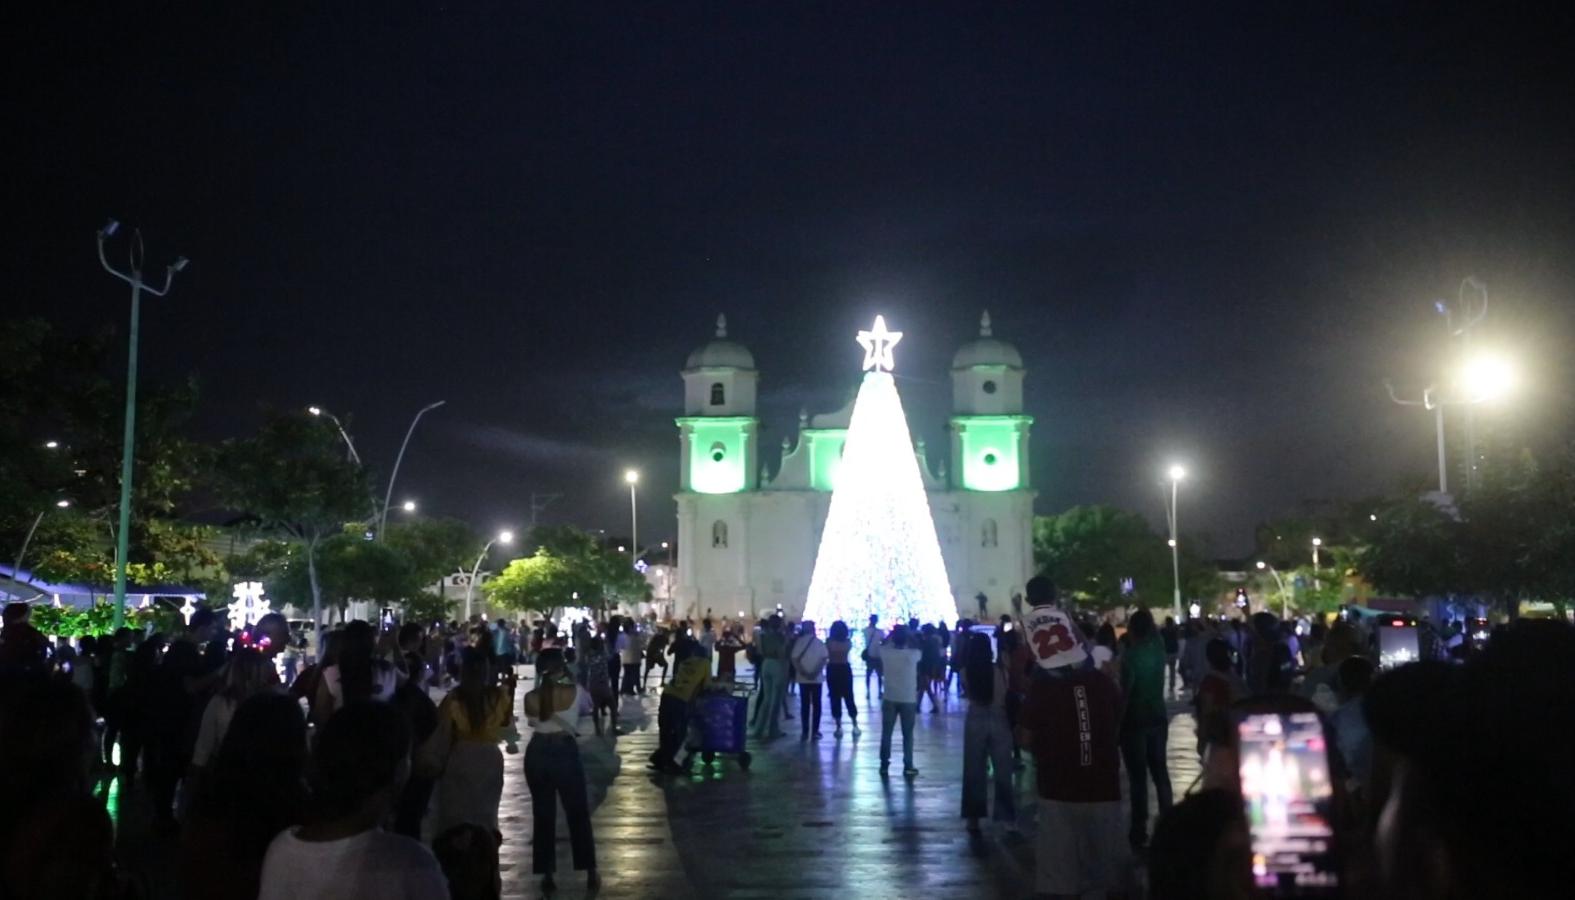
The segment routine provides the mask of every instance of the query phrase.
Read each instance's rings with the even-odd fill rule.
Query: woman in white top
[[[596,891],[601,883],[597,870],[585,774],[576,739],[581,732],[580,718],[593,710],[589,693],[575,681],[566,664],[562,649],[543,649],[537,660],[538,687],[524,696],[524,711],[533,733],[524,755],[525,778],[531,794],[533,814],[533,871],[543,876],[543,892],[555,890],[553,875],[556,865],[556,809],[561,800],[567,819],[574,869],[587,871],[587,888]]]
[[[790,667],[798,683],[800,695],[801,741],[821,738],[819,727],[822,709],[822,686],[829,657],[826,645],[817,635],[815,622],[805,619],[801,625],[801,635],[794,644],[790,656]]]
[[[201,770],[211,765],[218,752],[236,710],[245,700],[255,695],[277,691],[277,677],[271,662],[261,653],[252,649],[241,649],[234,653],[225,666],[222,687],[204,707],[191,762],[193,769]]]
[[[348,703],[363,700],[390,701],[404,677],[397,667],[376,655],[376,629],[367,622],[358,620],[347,625],[340,634],[339,661],[323,670],[313,711],[319,724],[326,722],[334,712]]]

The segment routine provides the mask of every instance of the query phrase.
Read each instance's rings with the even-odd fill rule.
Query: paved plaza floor
[[[784,738],[752,744],[753,764],[747,773],[730,756],[695,765],[689,777],[654,775],[644,764],[657,743],[655,682],[644,697],[624,697],[619,736],[584,739],[582,750],[591,786],[592,818],[603,885],[598,897],[688,900],[695,898],[923,898],[1025,898],[1033,894],[1033,764],[1017,773],[1021,839],[987,827],[983,839],[971,839],[959,814],[965,702],[952,695],[939,713],[921,713],[915,732],[916,779],[901,778],[900,729],[894,736],[894,772],[884,780],[878,772],[880,721],[878,703],[866,701],[861,680],[856,690],[863,736],[833,738],[829,708],[823,713],[822,739],[801,744],[797,719],[784,723]],[[532,817],[521,755],[506,756],[505,788],[500,811],[504,897],[539,898],[539,878],[531,873]],[[146,832],[145,798],[134,788],[112,798],[127,864],[146,873],[154,897],[179,897],[171,876],[174,847]],[[1177,797],[1187,790],[1198,774],[1191,717],[1179,711],[1172,721],[1168,760]],[[583,877],[572,871],[566,830],[559,815],[559,898],[585,897]],[[1133,870],[1134,889],[1141,883],[1141,872]]]

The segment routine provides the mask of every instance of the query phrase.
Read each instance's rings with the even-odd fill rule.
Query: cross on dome
[[[857,342],[865,349],[865,357],[862,366],[863,370],[890,371],[894,369],[893,347],[902,339],[903,333],[888,331],[883,316],[877,315],[871,330],[857,332]]]

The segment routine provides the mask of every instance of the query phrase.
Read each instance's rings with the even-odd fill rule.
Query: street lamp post
[[[482,563],[493,546],[498,543],[506,545],[512,543],[513,533],[508,530],[504,530],[486,544],[476,560],[466,585],[465,606],[465,622],[467,628],[472,614],[472,599],[474,586]]]
[[[1257,569],[1261,571],[1267,570],[1274,578],[1282,598],[1282,620],[1288,619],[1288,602],[1289,596],[1284,584],[1283,580],[1275,568],[1261,560],[1256,563]]]
[[[308,412],[314,416],[325,416],[332,421],[346,445],[350,458],[358,467],[362,465],[361,460],[351,438],[339,418],[330,412],[316,405],[307,407]]]
[[[1185,469],[1179,464],[1171,465],[1167,473],[1172,484],[1167,512],[1167,520],[1169,528],[1169,545],[1172,552],[1173,572],[1173,614],[1178,621],[1182,620],[1181,593],[1179,578],[1178,496],[1180,482],[1185,476]]]
[[[383,541],[388,510],[393,490],[402,459],[414,430],[421,419],[426,413],[445,405],[446,401],[438,401],[424,407],[415,414],[408,428],[391,473],[384,501],[379,516],[379,522],[376,538],[379,542]]]
[[[1320,565],[1319,553],[1322,543],[1321,538],[1316,537],[1311,538],[1312,552],[1312,556],[1314,575],[1314,586],[1315,590],[1321,590],[1321,582],[1318,574]]]
[[[140,317],[140,298],[143,290],[159,298],[167,295],[175,274],[183,270],[189,262],[185,257],[179,257],[165,268],[165,280],[161,289],[145,283],[142,270],[144,249],[140,231],[133,231],[129,254],[129,269],[121,272],[110,265],[105,254],[105,242],[119,230],[119,223],[111,218],[97,233],[97,249],[101,264],[107,272],[131,286],[131,302],[128,344],[127,386],[125,406],[115,573],[113,628],[118,630],[124,623],[134,453],[138,344]]]
[[[38,513],[28,531],[22,543],[12,568],[12,578],[21,581],[20,568],[26,551],[37,528],[48,511],[47,507]],[[55,507],[62,509],[70,506],[70,500],[63,499],[55,502]],[[32,581],[29,576],[28,582]]]
[[[638,470],[630,469],[625,471],[624,478],[629,485],[631,510],[631,539],[630,550],[633,560],[638,558],[637,489],[639,478]]]

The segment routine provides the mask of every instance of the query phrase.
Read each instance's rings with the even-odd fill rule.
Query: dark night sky
[[[108,214],[145,229],[153,261],[180,252],[195,260],[170,297],[146,306],[143,348],[150,378],[202,376],[202,433],[216,438],[250,430],[261,406],[319,403],[349,416],[364,456],[386,471],[411,412],[444,398],[413,441],[397,493],[485,527],[524,524],[531,491],[563,493],[548,519],[624,530],[626,464],[647,472],[642,533],[670,534],[681,367],[723,311],[760,364],[770,455],[801,407],[832,409],[859,374],[853,333],[879,311],[907,334],[897,358],[913,429],[942,446],[948,358],[986,308],[1029,360],[1035,478],[1043,513],[1086,502],[1116,502],[1162,522],[1158,471],[1173,456],[1191,464],[1182,524],[1211,532],[1218,553],[1245,553],[1253,524],[1308,499],[1361,497],[1431,475],[1430,420],[1386,400],[1381,381],[1432,378],[1446,345],[1430,304],[1472,273],[1491,285],[1495,312],[1480,336],[1521,356],[1530,387],[1492,421],[1538,443],[1569,437],[1575,328],[1575,161],[1568,5],[1252,4],[1205,13],[1098,4],[586,4],[141,4],[86,18],[55,2],[6,11],[7,308],[84,329],[124,319],[125,294],[94,262],[92,232]]]

